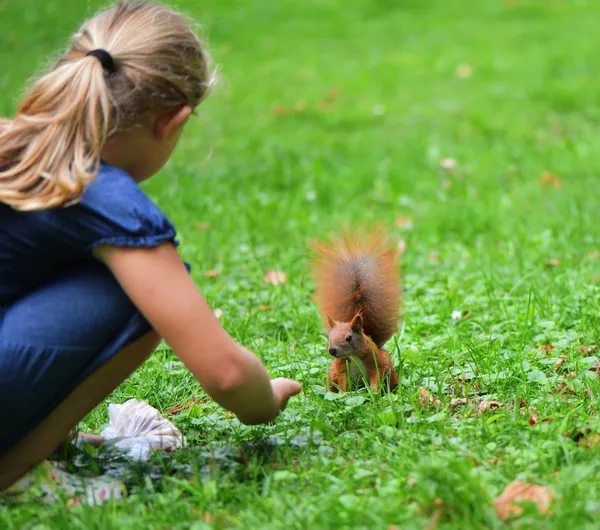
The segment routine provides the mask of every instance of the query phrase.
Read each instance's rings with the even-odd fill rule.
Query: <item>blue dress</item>
[[[84,380],[126,345],[149,332],[151,327],[125,294],[110,271],[91,254],[97,245],[111,245],[123,247],[155,247],[165,242],[175,242],[175,229],[158,207],[148,198],[129,174],[120,169],[103,164],[95,180],[87,187],[80,202],[72,206],[35,212],[18,212],[0,203],[0,407],[4,417],[0,424],[0,455],[34,428]]]

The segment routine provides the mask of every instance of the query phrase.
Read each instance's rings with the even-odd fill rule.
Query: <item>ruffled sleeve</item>
[[[96,247],[102,245],[112,245],[122,247],[155,247],[167,241],[177,244],[175,228],[163,213],[141,189],[132,177],[123,170],[103,164],[97,176],[85,191],[81,201],[74,205],[49,211],[46,214],[52,217],[52,224],[59,230],[53,235],[60,238],[64,244],[72,248],[89,253]]]

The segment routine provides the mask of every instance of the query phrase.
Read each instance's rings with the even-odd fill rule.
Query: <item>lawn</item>
[[[231,334],[259,354],[274,375],[300,379],[305,391],[272,426],[247,428],[210,402],[171,352],[164,346],[80,426],[97,433],[107,421],[107,405],[136,397],[158,408],[186,434],[190,446],[175,456],[157,455],[149,465],[127,466],[107,453],[70,458],[69,468],[85,476],[108,472],[118,475],[129,485],[129,498],[97,507],[27,506],[0,509],[0,528],[164,529],[203,528],[445,528],[593,528],[600,515],[599,383],[596,371],[600,293],[600,92],[596,75],[598,3],[591,0],[202,0],[178,0],[177,5],[203,23],[222,81],[189,128],[172,162],[144,187],[179,228],[182,256],[193,266],[193,276]],[[402,378],[397,394],[373,399],[363,391],[338,396],[326,392],[325,377],[329,360],[312,296],[306,244],[352,223],[359,225],[382,221],[396,239],[404,241],[404,322],[388,345]],[[72,0],[0,0],[0,116],[13,114],[22,85],[61,47],[83,18],[104,2]],[[515,479],[552,489],[556,501],[541,513],[529,505],[509,524],[499,520],[492,501]],[[288,282],[274,286],[262,280],[267,270],[285,271]],[[485,409],[490,400],[503,405]]]

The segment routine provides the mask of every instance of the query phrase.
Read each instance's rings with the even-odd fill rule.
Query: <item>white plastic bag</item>
[[[156,449],[171,451],[186,446],[186,440],[178,429],[169,421],[164,418],[157,410],[146,403],[135,399],[131,399],[123,404],[112,404],[108,406],[109,424],[101,434],[106,440],[122,438],[114,442],[115,446],[129,453],[130,457],[137,460],[148,460]]]

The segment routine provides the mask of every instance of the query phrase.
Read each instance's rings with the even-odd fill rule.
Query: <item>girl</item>
[[[137,185],[157,172],[171,156],[189,116],[206,96],[214,83],[206,50],[182,17],[160,3],[122,2],[87,21],[57,64],[34,84],[12,120],[0,120],[0,410],[12,412],[2,420],[0,435],[0,492],[66,440],[71,429],[146,359],[163,338],[213,399],[248,425],[272,421],[302,386],[289,379],[270,379],[264,366],[254,354],[235,343],[219,325],[176,252],[175,228]]]

